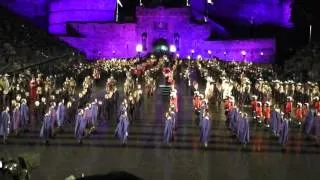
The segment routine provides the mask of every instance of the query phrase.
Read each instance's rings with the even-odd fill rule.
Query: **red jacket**
[[[266,107],[264,110],[264,116],[266,120],[269,120],[271,116],[271,111],[270,107]]]
[[[35,80],[31,80],[29,84],[29,97],[32,99],[36,99],[37,95],[37,86],[38,86],[36,81]]]
[[[201,101],[199,96],[195,96],[193,99],[193,105],[195,110],[199,110],[201,105]]]
[[[319,111],[320,113],[320,101],[317,101],[315,107],[318,113]]]
[[[229,103],[227,105],[227,111],[231,111],[232,107],[233,109],[233,104],[230,100]]]
[[[263,113],[262,115],[262,107],[258,107],[257,105],[256,110],[256,114],[258,117],[262,117]]]
[[[303,111],[301,107],[298,107],[296,110],[295,114],[296,118],[298,121],[302,121],[303,119]]]
[[[225,110],[228,110],[228,105],[230,101],[227,99],[224,101],[224,104]]]
[[[255,111],[257,106],[257,100],[253,100],[251,103],[252,112],[253,111]]]
[[[318,110],[320,106],[320,102],[319,101],[315,101],[317,102],[314,102],[314,106],[316,110]]]
[[[292,111],[292,106],[293,106],[291,101],[287,101],[289,102],[286,102],[284,111],[286,112],[284,113],[291,113]]]

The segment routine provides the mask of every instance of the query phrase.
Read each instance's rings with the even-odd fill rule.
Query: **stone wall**
[[[67,37],[61,37],[61,39],[85,53],[88,57],[93,59],[103,57],[132,57],[136,55],[136,46],[137,42],[135,34],[136,24],[126,24],[106,23],[102,24],[96,23],[72,23],[71,25],[80,32],[84,36],[83,38]],[[79,39],[79,42],[76,40]]]
[[[271,39],[233,40],[234,41],[207,41],[212,28],[209,24],[196,24],[191,22],[190,12],[188,8],[168,9],[159,7],[153,9],[137,8],[137,22],[121,24],[117,23],[71,23],[71,26],[83,36],[78,43],[77,38],[66,37],[62,37],[63,40],[82,51],[86,53],[88,57],[94,59],[104,57],[108,58],[117,57],[132,57],[137,56],[136,47],[137,44],[143,44],[145,48],[142,54],[146,54],[152,52],[153,48],[153,43],[159,39],[165,39],[169,45],[175,45],[179,48],[177,52],[182,58],[191,55],[191,50],[195,51],[194,56],[200,55],[203,57],[209,57],[208,50],[212,52],[212,56],[216,56],[228,60],[242,61],[245,60],[255,62],[269,62],[273,61],[275,53],[275,41]],[[241,55],[241,51],[246,51],[246,56]]]

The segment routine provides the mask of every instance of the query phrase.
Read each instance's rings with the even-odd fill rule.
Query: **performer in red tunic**
[[[262,118],[263,114],[262,110],[262,106],[261,102],[257,102],[256,113],[256,118],[258,122],[258,123],[262,123]]]
[[[293,107],[292,98],[293,97],[289,96],[287,98],[287,102],[285,104],[284,111],[286,116],[290,118],[291,117],[292,107]]]
[[[296,112],[295,110],[295,115],[297,122],[299,126],[302,124],[303,118],[303,114],[302,103],[298,102],[297,105]]]
[[[37,94],[37,83],[35,77],[32,77],[32,78],[29,83],[29,93],[30,101],[33,102],[36,100]]]
[[[235,97],[232,96],[228,97],[228,98],[226,106],[226,112],[228,113],[233,109],[235,105],[234,98]]]
[[[257,96],[253,95],[252,97],[251,106],[252,114],[254,118],[256,115],[256,109],[258,100],[257,102]]]
[[[269,123],[270,124],[271,113],[270,102],[267,101],[265,104],[263,115],[264,116],[264,120],[266,127],[270,127]]]
[[[227,96],[224,101],[225,117],[226,115],[227,117],[230,109],[230,100],[229,96]]]
[[[319,99],[316,103],[316,108],[315,108],[317,112],[320,112],[320,102]]]

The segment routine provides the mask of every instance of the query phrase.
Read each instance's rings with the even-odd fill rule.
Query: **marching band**
[[[145,61],[134,59],[129,61],[123,60],[98,61],[94,63],[80,63],[61,76],[55,75],[33,74],[29,71],[12,76],[6,74],[0,76],[0,91],[3,98],[1,102],[0,134],[5,144],[9,137],[22,135],[31,128],[30,124],[37,124],[41,126],[40,137],[47,144],[51,138],[63,132],[67,125],[74,125],[74,135],[79,144],[83,143],[84,138],[96,132],[100,121],[116,123],[115,135],[122,144],[127,144],[128,140],[130,125],[134,124],[141,116],[140,112],[145,96],[150,97],[155,96],[158,82],[163,78],[170,89],[168,109],[165,113],[164,130],[164,143],[169,144],[174,142],[179,120],[179,100],[180,96],[178,80],[182,79],[191,91],[193,109],[200,132],[200,141],[204,147],[208,147],[212,123],[214,118],[210,112],[215,111],[221,111],[221,105],[224,101],[224,109],[226,126],[244,147],[250,142],[250,128],[252,123],[268,130],[274,136],[279,138],[279,144],[283,145],[287,144],[290,128],[300,128],[309,137],[319,137],[320,110],[319,85],[313,82],[297,83],[291,80],[281,81],[275,78],[272,68],[249,63],[222,62],[215,60],[194,60],[187,62],[177,58],[173,63],[167,63],[168,57],[158,59],[150,58]],[[103,93],[103,98],[99,98],[97,87],[105,79],[107,79]],[[119,90],[118,87],[124,88]],[[121,86],[120,82],[124,82]]]

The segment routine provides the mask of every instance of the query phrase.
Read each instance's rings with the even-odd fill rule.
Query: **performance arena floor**
[[[115,127],[114,123],[100,123],[99,133],[85,140],[83,145],[78,145],[73,135],[73,128],[69,127],[64,134],[59,135],[46,146],[42,144],[39,135],[39,130],[24,134],[20,137],[11,139],[10,144],[0,146],[0,156],[15,157],[22,153],[41,153],[40,167],[32,171],[32,179],[39,180],[60,180],[72,174],[79,177],[82,173],[85,175],[106,174],[112,171],[122,170],[136,175],[146,180],[212,180],[216,179],[231,180],[270,180],[279,179],[284,180],[319,179],[320,155],[320,148],[315,145],[314,141],[305,140],[299,129],[290,129],[290,139],[286,151],[282,151],[277,139],[272,139],[269,133],[262,128],[258,128],[255,124],[251,125],[251,142],[244,151],[237,140],[233,138],[225,127],[223,109],[222,107],[218,110],[211,107],[213,119],[212,133],[207,150],[203,150],[199,143],[199,132],[192,108],[192,98],[183,82],[180,82],[178,86],[179,109],[178,118],[178,128],[175,141],[171,146],[163,146],[163,115],[168,106],[168,97],[163,97],[159,91],[151,98],[146,98],[141,110],[141,118],[129,127],[129,141],[127,147],[122,147],[117,139],[113,137]]]

